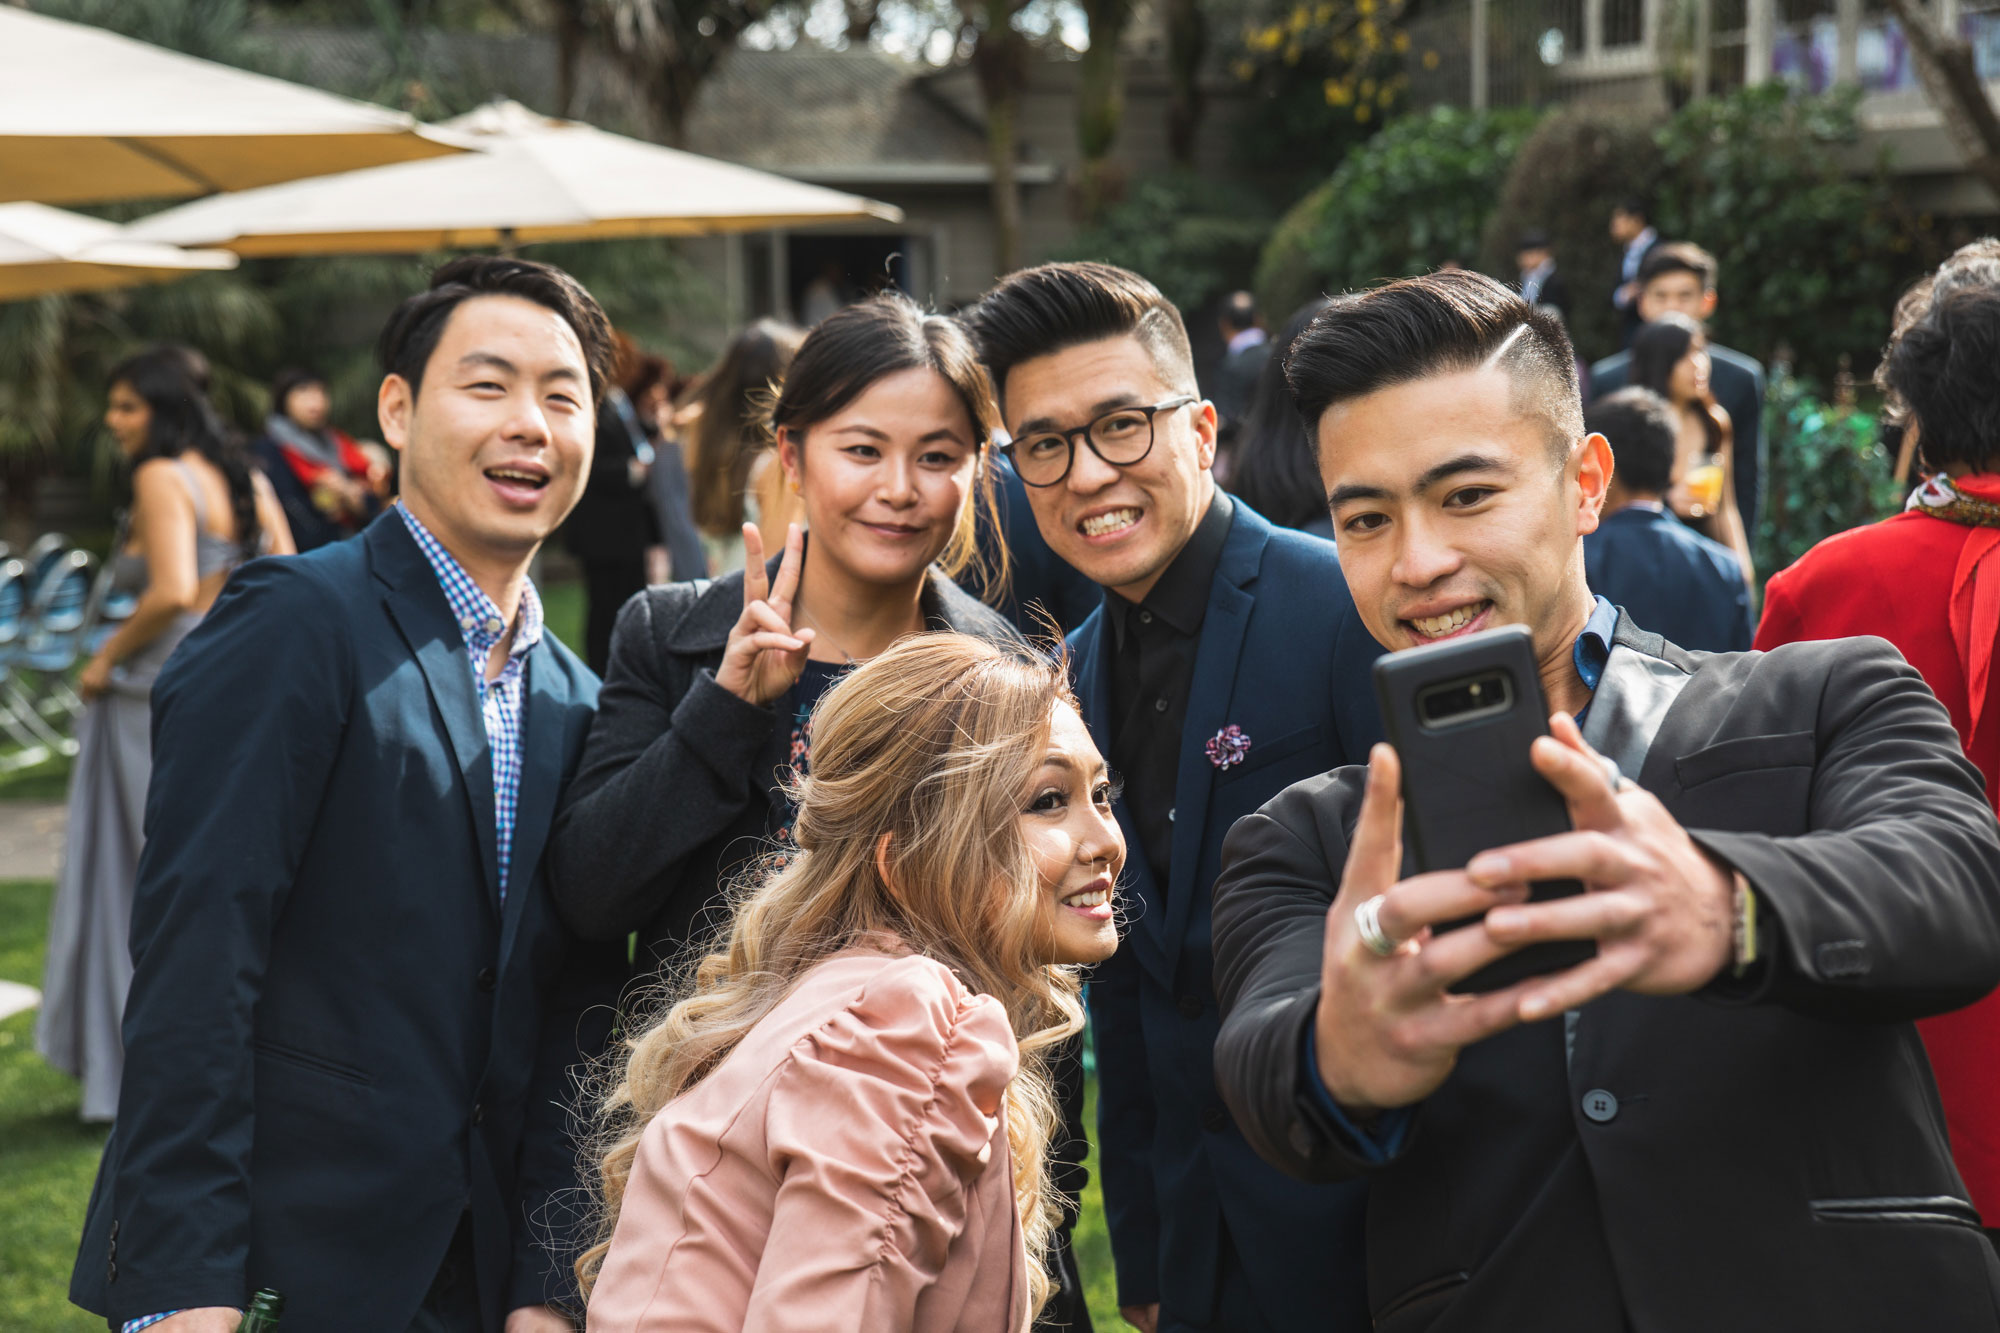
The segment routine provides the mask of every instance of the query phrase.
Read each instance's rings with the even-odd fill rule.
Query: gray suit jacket
[[[1573,1020],[1520,1027],[1463,1050],[1451,1077],[1423,1103],[1393,1160],[1373,1163],[1324,1111],[1301,1058],[1317,1002],[1323,928],[1360,802],[1364,769],[1345,768],[1291,787],[1231,832],[1214,906],[1217,984],[1226,1016],[1217,1048],[1217,1080],[1246,1136],[1267,1159],[1310,1181],[1370,1175],[1369,1288],[1376,1329],[1397,1333],[1485,1330],[1847,1330],[2000,1328],[2000,1267],[1956,1169],[1915,1019],[1969,1004],[2000,982],[2000,832],[1944,710],[1890,644],[1876,638],[1793,644],[1769,653],[1689,654],[1622,621],[1585,733],[1662,800],[1705,850],[1748,877],[1769,930],[1766,959],[1747,981],[1671,999],[1616,992],[1587,1005]]]

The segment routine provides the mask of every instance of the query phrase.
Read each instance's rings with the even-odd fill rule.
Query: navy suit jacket
[[[1748,589],[1733,551],[1698,533],[1668,513],[1635,504],[1605,517],[1596,531],[1583,538],[1589,589],[1626,610],[1637,624],[1679,646],[1696,651],[1738,652],[1750,649],[1754,628]]]
[[[1212,978],[1210,900],[1224,837],[1234,823],[1293,783],[1362,758],[1381,732],[1368,669],[1380,650],[1356,615],[1332,543],[1271,525],[1238,498],[1200,632],[1177,774],[1171,884],[1157,883],[1123,803],[1117,809],[1128,849],[1124,886],[1130,920],[1118,952],[1096,970],[1088,992],[1099,1077],[1099,1164],[1122,1305],[1160,1301],[1173,1319],[1206,1320],[1216,1301],[1217,1257],[1224,1223],[1263,1316],[1274,1328],[1367,1329],[1362,1188],[1303,1185],[1259,1159],[1235,1126],[1217,1091],[1212,1063],[1220,1019]],[[1109,630],[1100,606],[1070,638],[1079,703],[1100,748],[1110,751]],[[1241,762],[1218,768],[1206,743],[1232,724],[1251,742]]]
[[[567,1262],[541,1243],[577,1187],[566,1078],[581,1054],[602,1044],[623,966],[622,946],[593,957],[559,925],[539,866],[560,791],[581,755],[598,683],[568,650],[547,636],[526,661],[523,762],[507,895],[499,902],[492,764],[463,639],[435,575],[400,517],[389,516],[352,541],[243,567],[162,673],[154,693],[154,764],[131,930],[135,972],[123,1028],[127,1056],[120,1107],[89,1205],[70,1298],[113,1323],[174,1308],[240,1305],[260,1286],[284,1293],[286,1333],[403,1330],[415,1316],[463,1216],[470,1214],[483,1326],[498,1331],[507,1310],[567,1292]]]
[[[1735,496],[1748,536],[1755,541],[1762,494],[1762,466],[1761,415],[1767,380],[1763,366],[1752,357],[1710,341],[1712,390],[1718,403],[1730,414],[1733,432],[1732,462]],[[1628,385],[1630,352],[1626,349],[1591,365],[1588,382],[1593,401]]]

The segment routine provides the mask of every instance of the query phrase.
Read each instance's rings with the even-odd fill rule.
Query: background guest
[[[1300,418],[1284,380],[1284,360],[1296,338],[1328,301],[1323,297],[1307,303],[1292,314],[1274,344],[1260,372],[1238,448],[1229,488],[1271,522],[1331,539],[1333,532],[1318,471],[1315,446]]]
[[[1737,507],[1734,481],[1734,433],[1732,417],[1717,401],[1711,387],[1711,364],[1701,327],[1688,317],[1670,311],[1640,329],[1633,339],[1629,375],[1632,385],[1649,390],[1666,400],[1675,416],[1676,448],[1672,487],[1666,501],[1679,518],[1735,552],[1745,583],[1755,580],[1745,523]]]
[[[1584,414],[1584,431],[1606,437],[1616,463],[1599,525],[1583,539],[1588,587],[1630,614],[1637,624],[1684,648],[1733,653],[1750,648],[1753,627],[1748,589],[1735,553],[1692,529],[1669,512],[1663,500],[1673,485],[1677,436],[1675,412],[1659,395],[1634,385],[1593,403]]]
[[[803,331],[771,320],[759,320],[737,334],[678,415],[685,437],[690,440],[690,467],[694,515],[708,553],[710,570],[718,575],[739,571],[744,563],[742,525],[746,520],[758,524],[768,551],[781,547],[786,526],[800,518],[778,471],[779,490],[788,500],[769,516],[777,523],[769,530],[753,496],[752,473],[771,442],[765,428],[771,399],[804,338]]]
[[[1940,268],[1887,347],[1878,377],[1894,415],[1914,442],[1927,480],[1900,515],[1828,538],[1770,580],[1755,646],[1762,650],[1797,641],[1874,634],[1895,645],[1943,703],[1968,756],[1984,776],[1987,800],[2000,806],[2000,676],[1992,671],[2000,619],[2000,375],[2000,244],[1990,239],[1962,249]],[[1989,1229],[2000,1216],[2000,1001],[1991,996],[1967,1008],[1919,1024],[1943,1104],[1954,1158]]]
[[[77,753],[69,784],[65,852],[53,908],[36,1041],[45,1059],[83,1081],[80,1117],[91,1122],[110,1121],[116,1115],[123,1064],[120,1025],[132,973],[128,931],[143,836],[142,821],[151,769],[151,688],[159,670],[214,602],[234,566],[259,553],[292,554],[294,547],[276,495],[223,427],[204,393],[189,376],[183,349],[159,348],[127,358],[112,369],[105,423],[132,472],[133,500],[113,553],[112,587],[137,599],[132,612],[85,666],[77,686],[88,702],[77,728]]]
[[[1551,305],[1567,321],[1570,309],[1570,299],[1565,278],[1559,272],[1548,234],[1538,230],[1525,233],[1518,241],[1515,259],[1518,272],[1517,288],[1528,305]]]
[[[1764,368],[1755,358],[1710,340],[1707,349],[1711,364],[1711,386],[1716,399],[1730,414],[1734,436],[1732,463],[1737,508],[1747,532],[1756,532],[1761,494],[1762,460],[1762,406],[1766,383]],[[1718,303],[1718,266],[1713,256],[1696,244],[1670,241],[1651,248],[1640,270],[1637,309],[1641,322],[1655,322],[1670,313],[1682,314],[1705,328]],[[1586,386],[1587,394],[1604,395],[1630,383],[1628,349],[1592,364]],[[1637,328],[1626,334],[1628,345]]]
[[[660,542],[646,551],[647,584],[704,576],[708,569],[706,552],[692,514],[691,486],[682,447],[672,430],[672,400],[677,381],[672,363],[657,355],[636,350],[615,393],[607,392],[607,404],[636,437],[643,437],[653,456],[645,479],[648,498],[653,507]]]
[[[603,1109],[609,1142],[600,1159],[609,1240],[586,1255],[591,1329],[829,1327],[934,1333],[971,1328],[1020,1331],[1052,1291],[1045,1262],[1058,1211],[1045,1164],[1055,1117],[1046,1056],[1083,1023],[1073,965],[1100,961],[1118,946],[1111,898],[1124,855],[1107,773],[1054,661],[954,634],[907,637],[828,692],[816,715],[815,770],[797,785],[796,856],[763,876],[737,908],[726,944],[701,963],[692,992],[631,1040],[623,1079]]]
[[[617,371],[597,406],[595,448],[586,489],[563,527],[565,547],[581,561],[585,596],[585,659],[593,671],[603,673],[608,660],[612,629],[620,607],[646,584],[647,550],[661,540],[661,530],[648,485],[655,453],[618,385],[635,369],[638,350],[624,334],[617,334]]]
[[[1646,317],[1637,307],[1642,285],[1641,270],[1645,259],[1658,241],[1658,233],[1650,221],[1651,206],[1638,197],[1628,197],[1613,207],[1609,223],[1610,237],[1622,248],[1619,283],[1612,296],[1613,305],[1622,314],[1621,337],[1626,344]]]
[[[257,463],[270,482],[282,506],[298,550],[305,551],[355,534],[378,514],[390,492],[390,470],[371,456],[351,437],[329,423],[331,401],[325,379],[309,369],[289,369],[278,374],[271,386],[271,411],[254,446]]]
[[[1254,295],[1247,291],[1235,291],[1225,298],[1217,321],[1225,346],[1225,353],[1215,373],[1211,398],[1219,418],[1219,443],[1225,457],[1231,457],[1249,413],[1255,389],[1272,350]]]

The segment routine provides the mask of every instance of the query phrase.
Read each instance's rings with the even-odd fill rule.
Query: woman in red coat
[[[1927,481],[1897,516],[1826,539],[1770,581],[1756,649],[1799,640],[1875,634],[1895,644],[1947,708],[1968,756],[1985,777],[1989,800],[2000,801],[2000,679],[1991,668],[2000,639],[2000,373],[2000,243],[1985,241],[1960,251],[1899,306],[1897,326],[1877,377],[1917,451]],[[1920,1023],[1944,1106],[1957,1164],[1990,1229],[2000,1224],[2000,992],[1973,1006]]]

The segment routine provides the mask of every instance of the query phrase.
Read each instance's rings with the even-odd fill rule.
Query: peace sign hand
[[[788,525],[786,545],[775,582],[768,581],[761,539],[755,524],[745,523],[744,609],[730,633],[716,677],[717,684],[750,703],[765,707],[791,687],[801,675],[814,634],[812,628],[793,630],[791,622],[793,600],[799,584],[803,557],[803,536],[797,524]]]

